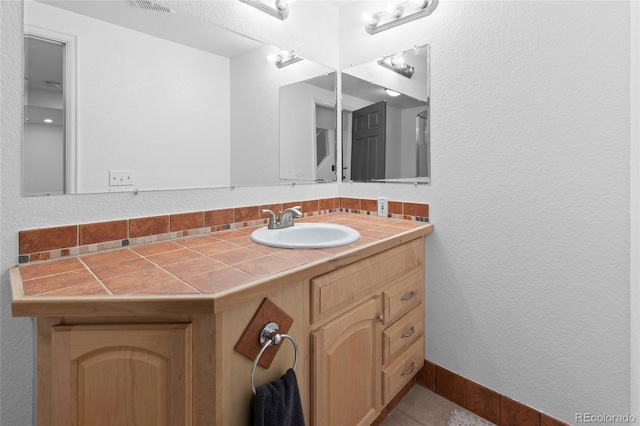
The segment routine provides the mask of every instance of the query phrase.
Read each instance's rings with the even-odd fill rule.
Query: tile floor
[[[381,424],[381,426],[447,426],[451,410],[455,407],[476,417],[476,415],[431,391],[419,385],[415,385],[411,390],[390,413]]]

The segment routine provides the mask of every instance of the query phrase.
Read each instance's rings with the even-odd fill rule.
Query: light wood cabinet
[[[52,347],[52,368],[53,405],[51,425],[78,425],[105,426],[117,424],[134,424],[140,426],[186,425],[191,423],[191,324],[150,324],[120,325],[61,325],[53,327],[51,337]]]
[[[338,424],[348,426],[369,425],[422,367],[424,362],[424,312],[422,303],[424,291],[424,240],[415,240],[311,280],[312,322],[312,375],[313,379],[312,408],[314,425],[321,426]]]
[[[198,312],[185,313],[185,309],[161,310],[154,303],[129,309],[128,305],[119,305],[117,311],[95,314],[91,309],[68,316],[38,317],[38,425],[43,426],[57,425],[92,426],[110,425],[231,426],[248,424],[252,397],[250,374],[253,361],[234,351],[234,347],[266,296],[295,320],[288,332],[297,341],[299,357],[296,371],[306,423],[311,426],[345,426],[368,425],[421,368],[424,360],[424,238],[416,238],[368,256],[317,269],[297,272],[294,279],[287,275],[273,277],[269,287],[243,289],[208,307],[197,306]],[[293,364],[294,352],[289,342],[284,340],[269,369],[257,368],[256,386],[277,379]]]
[[[380,351],[380,323],[377,318],[380,308],[380,297],[369,300],[313,332],[313,388],[314,400],[313,413],[314,425],[369,425],[377,416],[381,406],[379,365]]]

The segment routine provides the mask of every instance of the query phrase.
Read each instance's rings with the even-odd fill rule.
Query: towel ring
[[[263,329],[260,335],[260,343],[262,347],[260,351],[254,360],[251,375],[251,385],[254,396],[256,393],[255,383],[254,381],[256,369],[260,358],[267,348],[272,345],[279,345],[283,338],[288,339],[292,342],[295,351],[293,367],[291,368],[295,371],[298,360],[298,347],[293,337],[287,334],[279,334],[279,325],[273,322],[269,322]]]

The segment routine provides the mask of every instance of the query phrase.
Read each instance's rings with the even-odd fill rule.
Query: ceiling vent
[[[132,0],[135,5],[139,8],[158,12],[171,13],[175,13],[175,11],[169,8],[153,2],[149,0]]]

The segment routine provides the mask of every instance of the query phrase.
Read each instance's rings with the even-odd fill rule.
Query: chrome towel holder
[[[260,351],[257,355],[253,363],[251,374],[251,385],[254,396],[256,394],[255,381],[255,372],[261,356],[268,347],[272,345],[279,345],[282,341],[283,338],[288,339],[292,342],[295,351],[293,367],[291,368],[295,371],[298,360],[298,347],[294,339],[289,334],[280,334],[278,324],[274,322],[269,322],[260,333],[259,340],[262,347]]]

